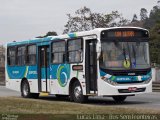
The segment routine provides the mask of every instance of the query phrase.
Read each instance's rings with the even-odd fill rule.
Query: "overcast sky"
[[[49,31],[55,31],[59,34],[62,34],[65,25],[67,21],[67,18],[66,14],[69,13],[73,14],[76,10],[84,6],[89,7],[93,12],[108,13],[109,13],[116,10],[123,14],[124,17],[128,19],[132,19],[134,13],[139,14],[141,8],[146,8],[149,13],[151,9],[157,4],[157,0],[0,0],[0,44],[3,44],[7,42],[25,40],[33,38],[37,36],[44,35]]]

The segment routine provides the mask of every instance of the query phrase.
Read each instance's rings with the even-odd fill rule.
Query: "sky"
[[[92,12],[106,13],[106,14],[116,10],[123,15],[124,18],[132,20],[131,19],[133,18],[133,14],[135,14],[139,15],[141,7],[142,8],[146,8],[150,13],[150,11],[153,7],[153,6],[157,5],[157,0],[0,0],[0,45],[5,44],[8,42],[17,41],[21,41],[25,40],[32,39],[35,37],[44,35],[49,31],[55,31],[59,34],[63,34],[64,26],[67,22],[67,18],[66,14],[70,13],[72,16],[76,10],[85,6],[91,9]]]

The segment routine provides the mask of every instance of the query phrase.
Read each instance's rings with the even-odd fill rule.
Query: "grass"
[[[142,114],[159,114],[160,112],[160,110],[154,110],[142,108],[124,108],[116,106],[109,106],[101,104],[102,105],[96,104],[84,104],[74,103],[67,101],[59,101],[51,99],[28,99],[12,97],[0,97],[0,113],[9,113],[28,114],[87,114],[123,114],[128,114],[132,113],[137,114],[137,113]]]
[[[160,111],[160,110],[149,109],[129,108],[125,108],[119,107],[116,105],[109,106],[102,103],[103,104],[89,104],[91,103],[83,104],[75,103],[67,101],[57,100],[56,98],[50,99],[45,98],[37,99],[27,99],[15,97],[0,97],[0,114],[4,115],[4,117],[12,118],[13,120],[14,116],[9,117],[11,116],[9,115],[15,115],[15,118],[18,114],[18,119],[15,120],[36,120],[34,119],[43,120],[72,120],[77,119],[77,115],[87,114],[91,114],[88,116],[88,115],[84,117],[88,117],[85,119],[89,119],[95,114],[101,114],[99,115],[105,114],[109,115],[110,114],[155,114],[159,115]],[[78,117],[78,119],[80,119],[82,120],[83,118]],[[108,115],[108,118],[107,119],[110,117]]]

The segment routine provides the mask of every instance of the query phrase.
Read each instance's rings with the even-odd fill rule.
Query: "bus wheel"
[[[82,90],[82,88],[79,82],[77,80],[75,83],[74,81],[72,92],[72,94],[74,102],[82,103],[86,101],[87,100],[87,96],[84,96]]]
[[[30,89],[28,81],[24,80],[22,83],[21,88],[21,96],[25,98],[30,98],[31,96]]]
[[[114,101],[118,103],[120,103],[124,102],[127,97],[128,96],[113,96]]]

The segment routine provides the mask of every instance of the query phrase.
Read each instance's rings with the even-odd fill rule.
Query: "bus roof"
[[[127,27],[118,27],[102,28],[96,28],[94,29],[89,31],[75,32],[67,34],[60,35],[56,36],[50,36],[42,38],[37,38],[26,40],[19,42],[12,42],[7,44],[7,46],[23,45],[24,44],[32,44],[44,42],[47,42],[55,40],[64,39],[76,38],[79,37],[93,35],[100,35],[100,32],[104,30],[120,29],[121,28],[133,28],[143,30],[149,31],[148,30],[143,28],[137,27],[129,27],[125,26]]]

